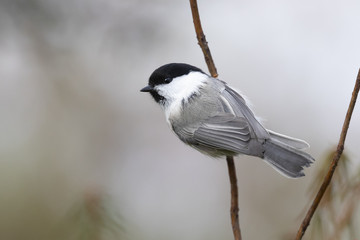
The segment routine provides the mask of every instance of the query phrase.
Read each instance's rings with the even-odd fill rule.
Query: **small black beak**
[[[142,92],[149,92],[153,90],[154,88],[151,86],[149,85],[145,87],[140,90]]]

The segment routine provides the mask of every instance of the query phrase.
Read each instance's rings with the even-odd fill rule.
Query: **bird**
[[[247,99],[236,90],[223,81],[210,76],[199,68],[185,63],[170,63],[159,67],[149,76],[148,85],[139,91],[148,92],[164,111],[167,123],[182,142],[209,156],[217,158],[224,156],[251,155],[262,159],[280,173],[288,178],[298,178],[305,175],[303,170],[314,162],[314,158],[303,150],[310,146],[307,142],[266,129],[250,108]]]

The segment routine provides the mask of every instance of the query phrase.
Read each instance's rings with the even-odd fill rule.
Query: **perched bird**
[[[263,159],[282,174],[291,178],[304,177],[303,168],[308,167],[315,160],[307,153],[301,150],[310,146],[304,141],[273,132],[264,128],[247,104],[244,98],[239,93],[222,81],[208,75],[198,68],[184,63],[171,63],[162,66],[155,70],[151,75],[147,86],[141,89],[141,92],[149,92],[157,103],[163,108],[167,121],[175,133],[183,142],[200,151],[213,157],[228,156],[234,156],[240,154],[255,156]]]

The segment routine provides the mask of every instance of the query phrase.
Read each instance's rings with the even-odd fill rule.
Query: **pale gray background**
[[[0,208],[19,215],[18,207],[28,203],[29,198],[44,205],[57,216],[62,216],[82,192],[97,190],[109,196],[116,212],[121,216],[125,239],[171,240],[232,239],[229,214],[230,197],[226,161],[208,158],[181,143],[168,128],[161,110],[148,95],[139,92],[154,69],[168,62],[186,62],[207,70],[200,48],[197,44],[188,1],[106,0],[78,0],[74,1],[38,0],[18,1],[0,0],[0,144],[1,184],[4,198]],[[243,92],[251,101],[256,114],[264,119],[267,128],[306,140],[311,146],[309,152],[317,159],[323,158],[328,150],[335,149],[360,63],[360,1],[315,1],[255,0],[229,1],[198,1],[204,30],[221,79]],[[308,177],[297,180],[286,179],[257,158],[237,157],[236,162],[239,183],[240,219],[244,239],[279,239],[297,230],[309,197],[308,188],[320,163],[305,171]],[[345,149],[357,167],[359,161],[360,113],[358,105],[354,113]],[[12,220],[20,227],[27,225],[26,221]]]

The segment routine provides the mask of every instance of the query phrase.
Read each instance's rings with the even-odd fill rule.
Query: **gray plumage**
[[[309,166],[314,160],[309,154],[300,150],[309,146],[303,141],[285,136],[265,129],[256,118],[243,97],[224,82],[206,75],[207,79],[203,81],[198,85],[198,89],[194,90],[190,95],[183,98],[174,111],[170,111],[169,108],[175,108],[173,103],[180,100],[174,97],[165,90],[154,87],[154,91],[162,97],[159,101],[167,112],[168,121],[176,134],[183,142],[206,154],[216,157],[227,155],[233,155],[244,154],[259,157],[263,159],[281,173],[289,177],[294,178],[304,176],[303,168]]]

